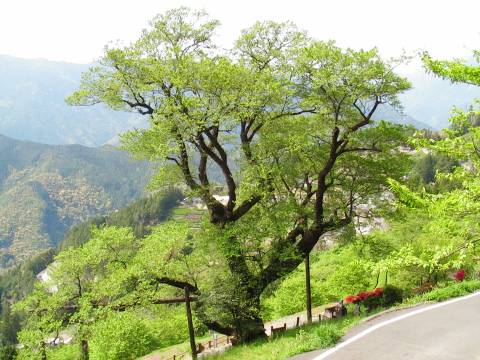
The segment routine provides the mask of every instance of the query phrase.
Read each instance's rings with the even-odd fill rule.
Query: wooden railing
[[[201,354],[210,351],[208,350],[216,349],[222,347],[230,346],[232,342],[232,337],[227,336],[224,336],[213,339],[197,344],[197,354]],[[306,324],[306,322],[301,322],[300,316],[297,316],[296,320],[292,327],[288,327],[286,321],[282,326],[278,327],[270,326],[270,337],[274,337],[284,332],[288,329],[292,329],[297,328]],[[182,353],[175,354],[166,358],[161,358],[161,360],[181,360],[189,358],[190,354],[189,352],[184,352]],[[318,323],[323,321],[332,319],[336,315],[330,314],[318,314],[317,316],[313,317],[312,321]]]

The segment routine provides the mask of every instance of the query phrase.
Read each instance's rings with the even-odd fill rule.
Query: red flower
[[[376,288],[375,290],[371,291],[365,291],[361,292],[356,295],[350,295],[345,298],[344,301],[345,304],[353,303],[357,303],[363,301],[368,298],[373,297],[377,297],[381,296],[383,292],[383,288]]]
[[[463,269],[461,269],[457,271],[454,276],[455,281],[456,281],[460,282],[464,280],[465,276],[465,270]]]
[[[374,292],[370,291],[363,291],[358,294],[358,296],[360,299],[362,301],[370,297],[375,296]]]
[[[377,297],[382,295],[383,291],[383,289],[381,288],[376,288],[373,292]]]
[[[360,298],[356,295],[351,295],[347,296],[344,300],[344,303],[347,304],[352,303],[356,303],[360,301]]]

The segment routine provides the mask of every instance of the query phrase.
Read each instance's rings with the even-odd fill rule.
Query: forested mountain
[[[78,145],[46,145],[25,141],[18,141],[0,135],[0,268],[8,267],[18,261],[29,257],[40,250],[54,246],[62,239],[66,231],[73,225],[84,221],[90,217],[100,215],[121,207],[135,199],[140,197],[151,173],[151,165],[145,162],[132,161],[128,154],[111,146],[105,146],[97,148],[90,148]]]
[[[0,55],[0,133],[17,139],[28,140],[50,144],[71,144],[75,143],[91,146],[99,146],[104,144],[126,129],[141,125],[145,120],[134,114],[124,113],[115,113],[100,106],[78,108],[69,106],[65,102],[65,97],[78,87],[81,75],[89,66],[76,64],[43,60],[29,60]]]
[[[142,237],[149,233],[152,227],[166,220],[171,215],[171,211],[178,205],[179,201],[183,199],[182,193],[178,190],[172,190],[166,193],[158,193],[146,198],[139,199],[130,205],[105,216],[96,217],[71,228],[59,245],[59,249],[63,250],[69,247],[77,247],[90,240],[91,232],[93,226],[100,227],[108,225],[111,226],[130,227],[133,231],[136,237]]]

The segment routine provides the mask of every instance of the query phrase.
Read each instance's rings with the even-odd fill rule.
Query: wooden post
[[[305,259],[305,282],[306,296],[307,318],[307,323],[310,324],[312,323],[312,310],[311,295],[310,274],[310,268],[309,255],[308,253]]]
[[[296,327],[298,328],[300,324],[300,317],[297,317],[296,323]]]
[[[187,286],[186,285],[184,289],[185,293],[185,300],[186,310],[188,325],[189,334],[191,350],[192,355],[192,359],[197,359],[197,352],[195,339],[193,323],[191,310],[190,301],[190,295],[189,290]]]
[[[84,360],[89,360],[89,345],[87,340],[86,339],[82,339],[81,342],[81,359]]]
[[[43,360],[47,360],[46,349],[46,345],[44,341],[42,341],[41,346],[41,359]]]

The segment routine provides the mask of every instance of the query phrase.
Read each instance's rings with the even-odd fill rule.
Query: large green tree
[[[36,289],[25,299],[16,304],[17,309],[25,314],[26,321],[20,333],[20,340],[25,347],[20,354],[28,358],[41,354],[43,359],[46,355],[47,339],[56,339],[61,329],[73,324],[77,330],[75,336],[80,346],[83,360],[89,359],[89,348],[88,344],[90,328],[100,316],[101,310],[110,303],[110,294],[100,291],[102,281],[119,267],[124,269],[130,256],[138,247],[138,241],[134,237],[130,229],[110,227],[103,230],[92,230],[92,239],[82,247],[66,249],[59,254],[48,268],[49,280],[41,283],[37,283]]]
[[[138,40],[129,46],[107,48],[100,64],[84,74],[80,89],[67,100],[73,105],[89,105],[103,103],[115,110],[135,111],[149,117],[150,127],[124,133],[122,140],[125,147],[139,156],[163,162],[158,181],[182,181],[206,203],[213,228],[211,242],[216,244],[225,261],[227,290],[240,300],[233,303],[228,316],[220,317],[218,312],[205,310],[211,302],[218,307],[224,297],[204,296],[221,290],[211,287],[206,291],[192,282],[188,284],[202,299],[197,306],[198,314],[210,328],[246,341],[265,335],[260,314],[260,296],[267,286],[295,269],[309,253],[325,233],[343,227],[354,219],[356,205],[373,198],[389,175],[394,177],[402,172],[401,156],[396,150],[403,137],[402,128],[371,120],[379,106],[386,103],[398,105],[397,94],[409,88],[408,82],[393,72],[394,64],[382,60],[375,49],[367,51],[342,50],[333,43],[312,40],[289,23],[258,23],[243,32],[232,50],[224,51],[213,46],[212,37],[218,24],[203,13],[180,8],[156,17]],[[220,171],[228,200],[224,203],[217,201],[211,169]],[[173,272],[161,279],[184,288],[185,282],[177,283]]]
[[[25,315],[25,320],[19,335],[20,342],[24,345],[20,352],[21,358],[46,358],[48,347],[59,335],[62,330],[68,329],[69,333],[73,333],[83,359],[89,359],[92,340],[94,341],[93,350],[97,357],[108,346],[111,353],[122,352],[115,359],[131,358],[131,354],[125,354],[126,348],[133,347],[131,341],[135,342],[135,337],[120,338],[105,335],[117,331],[116,326],[120,326],[128,332],[132,330],[132,324],[128,324],[137,307],[142,307],[144,315],[152,305],[177,303],[183,300],[176,288],[189,285],[195,291],[200,276],[209,266],[205,258],[205,249],[192,245],[191,238],[192,229],[186,224],[172,222],[159,226],[141,240],[134,237],[130,228],[107,227],[101,229],[93,228],[90,241],[77,248],[71,247],[62,251],[48,269],[49,280],[37,284],[36,289],[25,299],[16,304],[17,310]],[[157,343],[149,341],[142,345],[140,340],[134,351],[138,356],[149,350]],[[139,337],[151,338],[148,331],[142,335],[144,327],[135,330]],[[186,335],[176,325],[176,339]],[[176,280],[171,280],[170,274],[175,274]],[[138,323],[144,321],[138,318]]]

